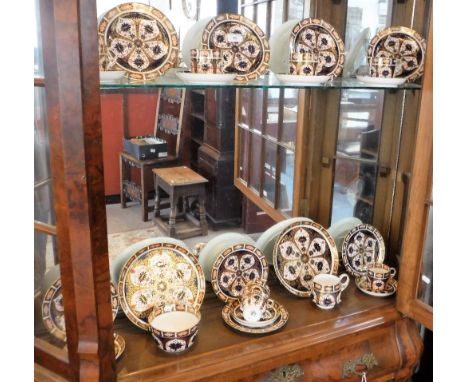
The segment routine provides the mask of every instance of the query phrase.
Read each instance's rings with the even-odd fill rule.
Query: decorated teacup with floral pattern
[[[249,322],[258,322],[263,316],[267,308],[270,292],[269,287],[258,281],[254,281],[246,284],[242,297],[240,301],[240,307],[242,311],[244,319]]]
[[[341,302],[341,293],[346,289],[349,284],[349,276],[344,273],[339,276],[337,276],[330,274],[319,274],[314,277],[313,282],[313,301],[319,308],[327,310],[331,309]]]
[[[153,309],[148,318],[148,321],[152,335],[161,350],[167,353],[176,354],[181,353],[189,349],[193,344],[198,333],[198,325],[201,318],[201,314],[189,305],[175,304],[159,305]]]
[[[368,285],[368,289],[374,292],[381,292],[385,291],[388,281],[396,275],[396,269],[385,264],[376,262],[372,262],[367,264],[367,270],[366,277]]]
[[[221,52],[217,49],[191,49],[191,67],[192,73],[213,74],[222,73],[221,60]]]

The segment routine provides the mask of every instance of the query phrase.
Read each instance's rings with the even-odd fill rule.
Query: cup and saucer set
[[[263,334],[275,331],[283,327],[288,322],[289,314],[281,304],[270,297],[270,288],[266,285],[268,274],[268,263],[262,252],[252,244],[240,243],[227,248],[218,255],[212,266],[211,281],[214,291],[221,300],[226,303],[222,310],[222,317],[226,325],[240,332],[252,334]]]
[[[355,282],[358,289],[365,294],[376,297],[387,297],[392,295],[396,292],[398,284],[395,279],[396,273],[396,269],[384,264],[385,254],[385,245],[382,236],[376,228],[367,224],[360,224],[349,231],[343,242],[342,249],[342,259],[348,273],[355,277]]]

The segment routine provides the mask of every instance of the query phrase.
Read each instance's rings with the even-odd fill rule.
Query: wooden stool
[[[121,207],[126,208],[127,199],[140,202],[142,206],[142,221],[148,221],[148,196],[149,192],[153,191],[152,172],[150,171],[157,167],[172,166],[177,164],[177,158],[170,155],[166,157],[162,158],[146,160],[140,160],[128,153],[124,152],[120,152],[120,187]],[[131,167],[134,167],[140,170],[140,185],[139,185],[131,180]]]
[[[205,201],[206,197],[205,188],[205,184],[209,181],[186,166],[181,167],[161,168],[153,169],[155,194],[154,223],[171,237],[182,239],[199,235],[207,235],[208,231],[206,217]],[[177,207],[181,205],[185,216],[192,220],[186,213],[186,203],[183,201],[190,196],[197,196],[199,201],[199,209],[200,217],[195,228],[192,228],[176,231],[176,227]],[[167,224],[160,219],[160,189],[164,190],[169,196],[170,206],[169,223]],[[182,198],[182,203],[179,203],[179,198]]]

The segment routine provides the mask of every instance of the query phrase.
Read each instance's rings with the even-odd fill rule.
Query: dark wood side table
[[[178,162],[177,157],[173,155],[168,155],[167,157],[147,160],[140,160],[128,153],[124,152],[120,152],[120,187],[121,207],[126,208],[127,199],[140,202],[142,206],[142,221],[148,221],[148,214],[149,210],[148,205],[148,198],[149,192],[153,191],[152,170],[157,167],[175,166]],[[140,170],[140,185],[131,180],[131,167],[134,167]]]
[[[205,204],[206,196],[205,185],[208,180],[186,166],[170,167],[153,169],[155,194],[154,223],[171,237],[182,239],[199,235],[207,235],[208,231],[206,217],[206,211]],[[186,203],[183,202],[190,196],[198,197],[199,205],[199,220],[195,227],[176,231],[176,221],[179,199],[181,198],[184,215],[186,215]],[[170,207],[169,221],[167,225],[160,217],[160,188],[169,195]]]

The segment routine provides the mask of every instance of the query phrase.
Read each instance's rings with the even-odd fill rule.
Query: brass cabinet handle
[[[342,374],[344,379],[353,375],[357,375],[362,376],[364,381],[367,380],[366,376],[367,372],[379,364],[376,358],[373,353],[366,353],[360,358],[348,361],[344,364]]]
[[[302,368],[299,364],[288,365],[282,366],[269,372],[267,376],[267,382],[294,382],[298,380],[304,376],[304,372]]]

